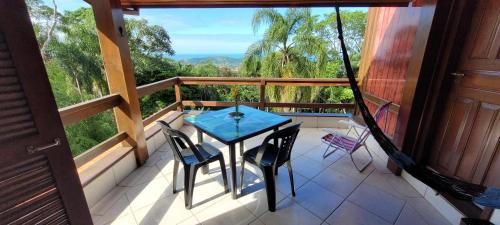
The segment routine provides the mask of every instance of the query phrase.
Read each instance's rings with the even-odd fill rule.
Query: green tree
[[[299,9],[292,8],[287,10],[283,15],[274,9],[260,9],[253,16],[252,27],[256,33],[262,25],[267,25],[263,39],[255,43],[249,47],[243,60],[241,67],[241,71],[248,76],[257,75],[264,77],[294,78],[297,77],[316,77],[318,70],[326,65],[326,43],[314,35],[314,24],[318,18],[312,16],[310,10],[305,8]],[[267,92],[271,101],[293,102],[310,101],[312,97],[311,88],[285,87],[268,87]]]

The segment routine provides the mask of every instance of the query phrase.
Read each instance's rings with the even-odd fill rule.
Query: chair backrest
[[[383,118],[384,122],[384,130],[385,130],[387,123],[387,117],[389,109],[390,106],[392,102],[387,102],[383,104],[377,109],[377,110],[374,115],[374,119],[378,124]],[[354,148],[356,148],[360,146],[360,145],[364,143],[371,133],[367,126],[360,135],[357,140],[357,143]]]
[[[278,139],[278,152],[277,157],[273,165],[281,164],[289,160],[291,155],[291,151],[293,147],[293,145],[300,130],[300,124],[296,124],[280,130],[274,132],[266,137],[262,146],[260,147],[266,148],[270,141],[274,139]]]
[[[205,160],[197,148],[192,142],[189,137],[182,132],[174,129],[169,126],[169,124],[164,121],[160,120],[157,123],[161,126],[163,134],[165,135],[167,143],[168,143],[172,150],[175,158],[180,161],[185,165],[186,163],[182,155],[181,151],[191,151],[196,158],[201,162]]]
[[[387,124],[387,118],[389,109],[392,102],[388,101],[390,102],[385,103],[378,108],[374,115],[374,119],[378,124],[383,118],[384,122],[384,131],[386,130]]]

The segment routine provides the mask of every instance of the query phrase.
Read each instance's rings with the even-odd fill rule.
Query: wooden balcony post
[[[123,13],[120,0],[90,0],[93,10],[97,28],[101,52],[103,58],[110,94],[119,94],[122,99],[121,103],[118,107],[114,107],[114,113],[117,126],[118,132],[126,132],[130,138],[131,145],[135,145],[135,154],[138,165],[142,165],[148,157],[148,153],[139,103],[133,66],[129,48]]]
[[[177,106],[177,111],[183,111],[182,99],[181,84],[181,80],[179,79],[178,78],[174,86],[175,88],[175,92],[176,102],[177,102],[181,103]]]
[[[265,97],[266,95],[265,91],[266,87],[266,81],[263,79],[261,79],[259,87],[260,87],[260,96],[259,107],[262,111],[264,109],[266,105],[266,101]]]

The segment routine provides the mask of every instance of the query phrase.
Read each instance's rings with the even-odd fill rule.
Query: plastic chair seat
[[[278,152],[278,148],[274,145],[269,143],[266,147],[266,151],[264,153],[261,161],[259,165],[256,160],[256,157],[259,150],[260,146],[258,146],[244,152],[243,156],[244,160],[245,160],[253,164],[255,164],[262,167],[268,166],[272,166],[277,157]],[[280,158],[278,158],[278,166],[286,162],[285,154],[282,154]]]
[[[213,161],[219,159],[217,158],[223,154],[218,150],[218,149],[211,145],[207,143],[200,143],[202,144],[197,144],[195,145],[197,148],[199,152],[205,160],[203,162],[199,162],[195,155],[194,155],[192,151],[186,149],[182,151],[181,152],[182,156],[185,161],[185,163],[190,165],[201,164],[205,164]]]

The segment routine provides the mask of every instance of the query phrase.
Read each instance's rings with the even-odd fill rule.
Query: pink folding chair
[[[324,129],[329,133],[321,138],[323,143],[327,144],[327,147],[322,157],[325,158],[332,154],[339,149],[341,149],[348,153],[354,165],[359,172],[361,172],[374,160],[370,152],[366,146],[366,141],[371,133],[368,127],[355,124],[356,123],[349,122],[350,128],[346,134],[342,134],[332,129]],[[352,156],[352,154],[362,147],[365,148],[369,155],[370,159],[365,165],[360,168],[355,162]],[[375,113],[374,118],[377,123],[383,119],[384,119],[384,131],[387,123],[387,118],[389,107],[392,102],[387,102],[379,107]],[[357,129],[362,130],[359,133]],[[334,150],[329,151],[331,147]]]

